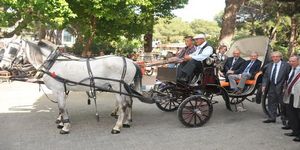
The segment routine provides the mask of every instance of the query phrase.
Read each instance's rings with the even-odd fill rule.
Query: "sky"
[[[201,19],[211,21],[213,21],[216,14],[217,14],[225,8],[225,0],[189,0],[188,4],[182,9],[178,9],[173,11],[173,12],[176,16],[181,18],[185,21],[191,22],[192,21],[196,19]]]

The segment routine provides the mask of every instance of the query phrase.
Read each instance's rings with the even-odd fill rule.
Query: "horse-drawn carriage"
[[[236,94],[229,92],[229,82],[219,77],[214,62],[216,62],[217,57],[212,57],[203,62],[208,64],[203,68],[203,72],[195,76],[194,77],[190,84],[183,84],[176,82],[176,69],[172,68],[158,68],[158,73],[157,78],[160,82],[154,88],[162,93],[157,94],[160,100],[155,102],[158,108],[164,111],[174,111],[178,109],[178,118],[182,124],[188,127],[199,127],[206,123],[211,117],[213,110],[213,104],[218,103],[215,99],[216,96],[221,96],[225,102],[226,108],[231,111],[232,110],[231,106],[234,106],[234,110],[238,110],[237,104],[241,104],[242,106],[238,108],[243,108],[243,100],[260,103],[263,99],[263,109],[266,114],[268,114],[265,96],[262,96],[260,90],[262,79],[262,71],[258,72],[253,79],[247,80],[245,88],[241,94]],[[259,36],[257,37],[252,37],[239,40],[234,43],[228,51],[226,55],[231,56],[233,51],[237,48],[241,50],[241,57],[247,59],[252,51],[258,52],[259,58],[263,63],[262,68],[268,62],[270,50],[268,38]],[[256,93],[256,97],[252,96]]]
[[[62,134],[69,133],[70,125],[66,109],[66,94],[70,91],[87,91],[91,93],[89,97],[94,99],[97,111],[96,96],[95,91],[102,91],[116,93],[118,107],[120,112],[117,122],[111,133],[119,133],[122,126],[124,127],[128,126],[131,119],[131,113],[132,97],[137,98],[143,102],[148,103],[156,103],[159,109],[166,111],[174,111],[178,109],[178,117],[181,123],[189,127],[199,127],[206,123],[211,117],[213,110],[213,104],[216,103],[215,96],[220,96],[224,99],[227,110],[232,110],[231,105],[235,106],[247,99],[251,101],[248,97],[254,94],[260,86],[262,76],[261,72],[256,74],[255,78],[246,82],[247,86],[242,94],[236,95],[228,92],[228,83],[219,79],[217,75],[217,71],[214,63],[216,59],[214,56],[206,60],[207,65],[203,68],[203,72],[196,75],[191,84],[183,84],[176,82],[175,77],[176,74],[174,69],[164,68],[159,68],[157,79],[164,81],[152,90],[142,93],[138,90],[141,86],[140,69],[130,60],[123,57],[111,56],[107,56],[85,59],[63,54],[56,50],[45,47],[40,47],[31,42],[21,40],[18,45],[11,43],[11,46],[19,49],[19,53],[29,61],[36,69],[44,74],[43,79],[44,83],[52,90],[57,99],[60,113],[58,117]],[[259,52],[261,62],[266,62],[269,51],[269,40],[264,37],[253,37],[240,40],[235,43],[228,52],[228,56],[237,47],[242,50],[241,56],[247,57],[250,51],[255,51]]]

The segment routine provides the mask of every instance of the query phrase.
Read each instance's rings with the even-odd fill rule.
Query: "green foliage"
[[[220,31],[220,28],[219,28],[217,23],[215,22],[207,21],[199,19],[195,20],[190,23],[191,30],[192,28],[193,33],[197,34],[202,33],[204,33],[211,36],[218,36]]]
[[[182,21],[180,18],[174,18],[172,19],[159,19],[157,24],[154,27],[154,39],[161,41],[163,44],[170,43],[178,43],[183,42],[184,37],[187,36],[193,36],[197,34],[204,33],[208,35],[208,41],[214,46],[216,46],[219,35],[220,29],[217,24],[216,22],[212,22],[203,20],[195,20],[190,23]]]
[[[73,18],[77,16],[69,9],[68,4],[65,0],[46,0],[48,1],[40,0],[1,0],[0,5],[3,10],[0,14],[0,26],[5,27],[9,27],[15,24],[15,22],[21,19],[22,19],[26,22],[30,22],[35,21],[43,22],[44,24],[48,24],[56,28],[62,28],[67,23],[70,18]]]
[[[273,49],[281,51],[284,54],[286,54],[288,50],[288,44],[291,31],[291,16],[290,18],[291,13],[296,12],[292,9],[299,6],[292,7],[293,3],[280,3],[275,0],[249,0],[240,10],[239,15],[238,13],[237,31],[234,39],[237,39],[249,36],[250,35],[262,35],[270,37],[272,29],[276,28],[275,36],[276,36],[273,40],[271,44]],[[296,44],[296,49],[300,48],[300,44]],[[300,42],[299,35],[297,38],[298,43]],[[300,33],[300,28],[298,28],[298,33]],[[300,17],[298,16],[298,20],[300,20]]]

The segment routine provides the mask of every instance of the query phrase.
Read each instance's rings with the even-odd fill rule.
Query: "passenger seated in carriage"
[[[250,60],[244,62],[240,68],[234,71],[233,70],[233,74],[229,74],[228,77],[230,84],[230,88],[231,88],[233,93],[237,94],[241,94],[242,93],[245,86],[245,84],[246,80],[247,80],[254,77],[256,73],[260,70],[261,64],[262,62],[256,58],[258,58],[258,53],[256,52],[252,52],[250,55]],[[239,82],[237,85],[236,80],[239,80]]]
[[[181,66],[183,67],[178,68],[177,73],[177,80],[182,83],[189,83],[191,80],[193,76],[197,69],[197,72],[202,72],[203,66],[202,61],[203,61],[211,55],[213,54],[213,49],[212,47],[208,45],[207,41],[205,40],[205,36],[204,34],[200,34],[196,36],[195,35],[194,39],[197,46],[196,50],[194,53],[187,55],[185,55],[183,59],[184,65]]]
[[[242,67],[242,65],[245,61],[244,59],[240,57],[240,51],[241,50],[237,49],[233,51],[233,57],[229,57],[226,61],[223,68],[222,74],[220,74],[220,76],[225,77],[227,79],[228,79],[228,75],[231,74],[235,74],[235,71]]]
[[[226,61],[228,58],[228,56],[226,54],[227,50],[227,46],[225,45],[220,45],[218,49],[217,56],[217,58],[216,65],[215,65],[217,69],[218,75],[221,76],[223,75],[222,71],[224,70],[224,66]]]

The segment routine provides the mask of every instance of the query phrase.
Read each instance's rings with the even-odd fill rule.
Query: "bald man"
[[[237,49],[233,51],[233,57],[229,57],[226,61],[224,65],[223,76],[225,76],[227,78],[229,74],[234,74],[238,73],[236,71],[241,68],[243,64],[245,61],[244,59],[240,57],[240,51],[241,50]]]

